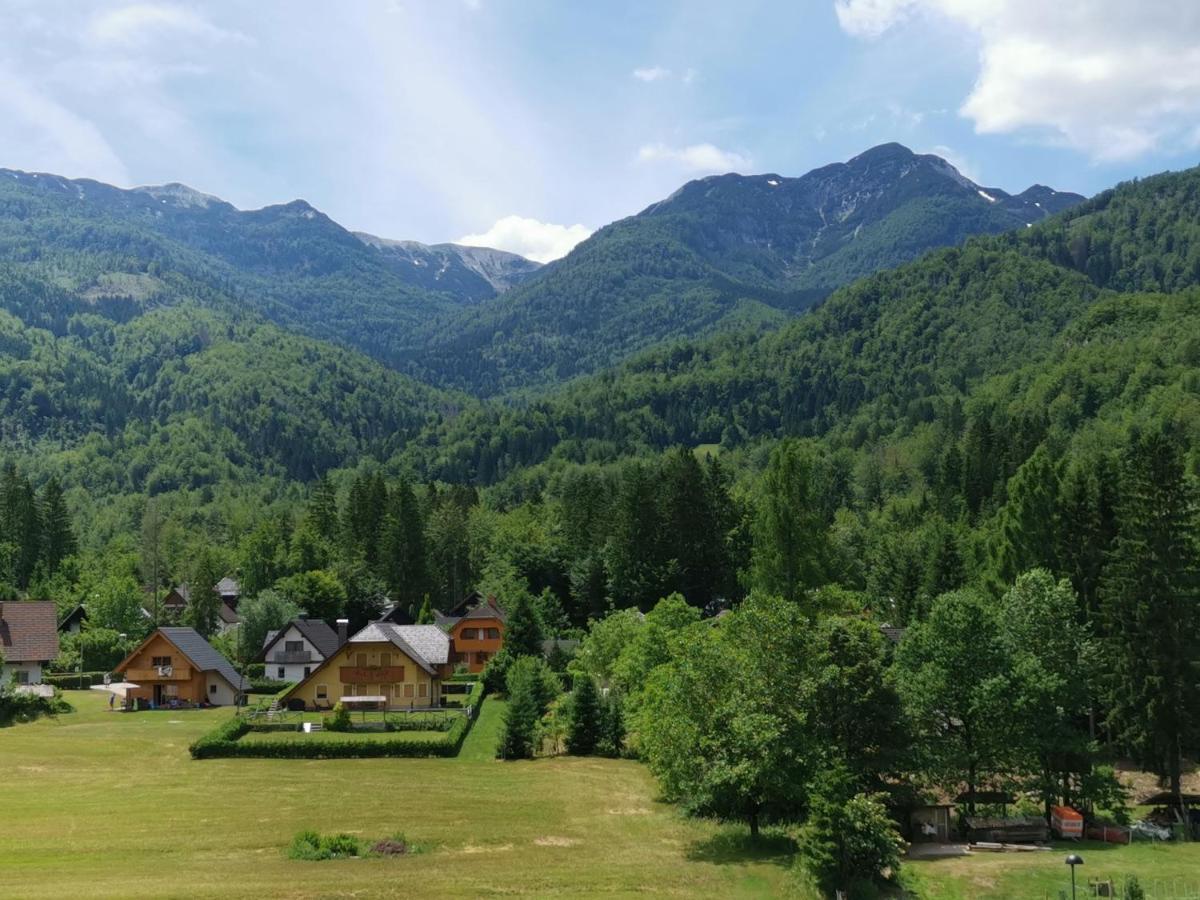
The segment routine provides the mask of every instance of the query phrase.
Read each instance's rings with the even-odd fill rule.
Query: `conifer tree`
[[[602,738],[602,717],[599,697],[593,680],[590,675],[582,674],[575,678],[570,726],[567,737],[567,749],[569,754],[585,756],[594,754]]]
[[[1110,722],[1123,742],[1169,781],[1170,790],[1180,802],[1183,748],[1200,731],[1200,573],[1197,568],[1198,536],[1197,492],[1184,471],[1182,443],[1171,429],[1162,427],[1133,437],[1123,457],[1117,536],[1106,565],[1101,590],[1111,671],[1107,695]]]
[[[63,559],[74,554],[78,549],[61,487],[56,478],[51,478],[43,488],[42,499],[42,517],[43,557],[49,573],[55,572]]]
[[[1057,502],[1059,494],[1059,480],[1055,465],[1045,445],[1040,445],[1009,481],[1007,501],[1000,513],[999,533],[993,549],[993,572],[1001,584],[1011,584],[1020,573],[1038,567],[1057,570],[1054,550],[1057,542]]]
[[[511,601],[506,610],[506,618],[504,636],[504,647],[513,657],[530,656],[542,658],[543,633],[528,597],[518,593]]]
[[[211,547],[203,546],[197,555],[190,580],[190,597],[184,613],[184,622],[206,638],[214,635],[218,627],[221,599],[216,590],[216,585],[223,575],[220,564],[215,553]]]

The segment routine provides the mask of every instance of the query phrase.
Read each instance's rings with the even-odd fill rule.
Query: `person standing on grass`
[[[109,710],[113,712],[115,700],[115,693],[110,692],[109,703]]]

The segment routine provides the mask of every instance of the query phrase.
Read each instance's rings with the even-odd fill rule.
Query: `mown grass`
[[[0,897],[40,898],[243,897],[476,897],[500,894],[597,896],[759,897],[796,895],[788,853],[711,852],[743,830],[685,819],[672,807],[655,801],[655,785],[643,766],[632,761],[566,758],[506,764],[493,758],[503,704],[488,700],[460,758],[331,760],[189,759],[186,746],[231,711],[108,713],[103,695],[86,691],[68,694],[78,712],[0,731],[0,806],[7,824],[0,854]],[[286,858],[293,836],[306,829],[370,839],[401,832],[431,850],[414,856],[302,862]]]
[[[1200,897],[1200,843],[1180,844],[1138,844],[1123,846],[1085,841],[1058,845],[1050,852],[994,854],[977,853],[967,857],[908,862],[904,868],[906,882],[915,895],[923,900],[974,900],[978,898],[1021,898],[1025,900],[1058,900],[1061,889],[1070,897],[1070,870],[1064,861],[1067,854],[1078,853],[1085,863],[1076,870],[1077,893],[1078,897],[1091,897],[1088,879],[1111,880],[1123,897],[1125,878],[1136,874],[1149,900],[1192,900]]]

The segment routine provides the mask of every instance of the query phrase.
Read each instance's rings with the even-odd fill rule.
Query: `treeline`
[[[26,591],[40,599],[47,589],[48,582],[58,573],[64,562],[76,553],[77,543],[61,488],[56,480],[51,479],[39,491],[34,488],[29,479],[10,462],[0,474],[0,599],[16,599]]]

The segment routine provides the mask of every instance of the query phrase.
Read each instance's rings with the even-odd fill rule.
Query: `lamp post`
[[[1083,864],[1083,859],[1077,854],[1072,853],[1065,858],[1065,863],[1071,867],[1072,891],[1072,900],[1075,900],[1076,895],[1075,878],[1075,866]]]

